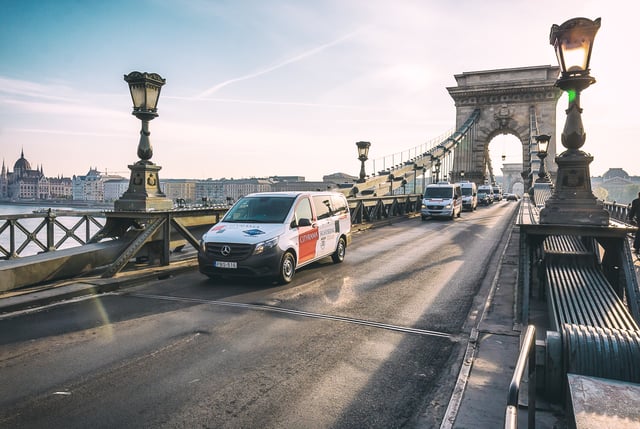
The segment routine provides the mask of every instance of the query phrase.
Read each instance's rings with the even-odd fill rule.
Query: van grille
[[[248,244],[223,243],[206,243],[206,253],[217,260],[232,261],[237,261],[244,260],[252,254],[254,245]],[[222,250],[225,245],[229,247],[230,251],[228,255],[223,255]]]

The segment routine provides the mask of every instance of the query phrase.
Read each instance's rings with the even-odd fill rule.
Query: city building
[[[344,173],[338,173],[335,173],[323,176],[323,182],[328,182],[336,184],[343,184],[347,183],[352,184],[358,179],[358,177]]]
[[[161,188],[166,197],[174,201],[181,199],[188,203],[197,202],[196,195],[196,185],[198,181],[194,179],[165,179],[160,181],[161,183]]]
[[[97,167],[90,167],[85,175],[75,175],[71,178],[55,177],[51,178],[45,177],[42,166],[32,169],[22,150],[20,158],[16,161],[12,171],[7,168],[3,160],[0,172],[0,199],[39,199],[44,200],[65,199],[83,202],[115,202],[129,189],[129,178],[100,172]],[[339,184],[354,183],[357,177],[342,173],[334,173],[323,177],[323,181],[306,181],[304,176],[272,176],[267,178],[215,179],[198,180],[194,179],[163,179],[160,183],[161,190],[169,199],[190,205],[199,204],[229,204],[249,193],[275,191],[312,191],[336,189]]]
[[[117,200],[127,191],[129,183],[129,179],[124,178],[120,176],[107,176],[104,180],[104,202],[113,202]]]
[[[637,196],[640,189],[640,177],[636,176],[630,176],[623,168],[610,168],[600,177],[596,177],[592,178],[592,188],[595,194],[610,202],[616,201],[617,203],[626,204],[630,203]]]
[[[20,158],[15,162],[12,171],[7,168],[3,159],[0,171],[0,199],[7,199],[16,200],[20,199],[29,200],[48,200],[71,199],[73,186],[71,179],[62,177],[45,177],[42,165],[35,169],[32,169],[31,165],[24,155],[24,151],[22,149]]]

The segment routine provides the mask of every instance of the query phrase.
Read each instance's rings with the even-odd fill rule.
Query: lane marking
[[[171,296],[139,293],[123,293],[122,296],[129,296],[170,301],[189,302],[254,310],[288,314],[304,317],[338,321],[389,330],[398,332],[451,339],[450,340],[455,342],[459,341],[453,335],[442,332],[401,326],[366,320],[347,317],[316,313],[278,307],[269,305],[241,303],[227,301],[209,300],[196,298],[178,297]]]

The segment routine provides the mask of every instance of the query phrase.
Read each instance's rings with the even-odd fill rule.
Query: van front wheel
[[[335,251],[332,255],[332,259],[334,263],[339,263],[343,262],[345,257],[346,251],[346,241],[344,237],[340,237]]]
[[[286,252],[283,256],[280,265],[278,279],[280,283],[285,284],[290,283],[294,277],[295,271],[295,264],[296,266],[295,258],[292,252]]]

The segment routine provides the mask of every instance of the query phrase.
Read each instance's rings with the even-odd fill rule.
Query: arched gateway
[[[453,162],[453,177],[458,178],[463,175],[466,180],[482,183],[493,177],[493,173],[488,148],[490,142],[497,134],[511,134],[518,138],[521,144],[522,156],[524,166],[522,176],[525,180],[525,187],[531,184],[530,179],[540,161],[531,155],[530,145],[534,136],[540,134],[551,134],[551,139],[548,150],[548,159],[554,160],[556,153],[556,105],[563,91],[554,86],[559,74],[559,66],[535,66],[531,67],[470,72],[454,75],[458,86],[447,88],[456,105],[456,129],[460,129],[464,123],[475,111],[480,111],[472,138],[465,139],[456,147]],[[548,169],[553,176],[555,172],[555,164],[549,162]]]

